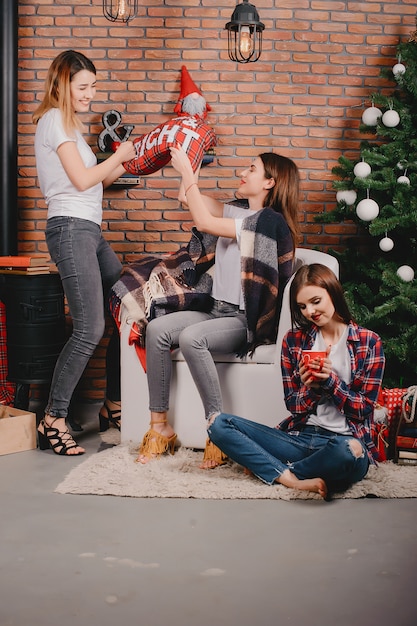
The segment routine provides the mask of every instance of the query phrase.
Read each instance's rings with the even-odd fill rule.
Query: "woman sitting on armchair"
[[[299,178],[297,166],[289,158],[273,153],[261,153],[240,175],[239,196],[246,200],[245,206],[223,203],[201,194],[198,185],[198,174],[194,173],[186,153],[180,147],[171,147],[172,164],[182,177],[179,199],[188,206],[198,232],[218,237],[216,245],[211,307],[208,311],[182,310],[151,319],[146,329],[146,366],[149,391],[150,429],[144,436],[137,461],[144,464],[168,451],[174,452],[176,436],[172,427],[167,421],[171,372],[171,348],[179,347],[184,355],[204,405],[205,416],[208,420],[222,411],[222,395],[212,352],[249,353],[259,344],[275,342],[283,289],[292,272],[294,253],[299,234],[298,220]],[[202,466],[205,469],[214,468],[226,459],[208,439]]]

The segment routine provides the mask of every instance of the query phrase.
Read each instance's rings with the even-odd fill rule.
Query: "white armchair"
[[[223,397],[223,410],[273,427],[289,415],[285,406],[280,364],[280,357],[282,338],[291,325],[289,298],[290,279],[284,291],[277,338],[275,345],[265,345],[257,347],[252,358],[241,359],[229,354],[214,354],[221,384]],[[122,396],[121,441],[139,443],[149,427],[150,418],[148,389],[146,375],[139,361],[134,346],[128,344],[130,329],[129,320],[124,319],[121,330],[121,392]],[[176,349],[172,353],[173,364],[170,403],[168,418],[177,434],[180,445],[193,448],[204,448],[207,437],[203,406],[188,367],[180,350]],[[329,267],[339,277],[339,265],[337,259],[328,254],[313,250],[297,248],[295,258],[295,271],[303,264],[320,263]]]

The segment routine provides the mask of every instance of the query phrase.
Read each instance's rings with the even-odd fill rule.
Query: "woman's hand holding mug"
[[[330,352],[331,346],[329,346],[327,350],[323,351],[311,350],[303,350],[300,371],[300,375],[303,383],[309,385],[326,380],[330,374],[331,370],[331,362],[328,357]]]

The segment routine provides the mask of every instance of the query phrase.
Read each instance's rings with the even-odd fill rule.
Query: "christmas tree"
[[[377,332],[382,337],[386,360],[384,386],[404,387],[417,384],[417,281],[414,274],[417,269],[417,30],[407,42],[398,44],[396,61],[391,69],[384,68],[380,74],[395,81],[396,87],[389,96],[379,92],[371,97],[371,105],[363,112],[360,131],[372,137],[361,142],[359,159],[355,162],[341,156],[332,171],[338,178],[332,183],[336,191],[337,206],[334,211],[320,215],[316,220],[327,223],[353,219],[359,226],[359,235],[347,241],[346,250],[342,253],[333,252],[340,262],[342,283],[353,314],[358,323]]]

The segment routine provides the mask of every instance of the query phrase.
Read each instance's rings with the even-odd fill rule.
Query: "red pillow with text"
[[[171,156],[169,148],[178,144],[182,147],[189,157],[193,170],[196,171],[202,161],[205,152],[216,144],[216,137],[213,129],[209,126],[198,116],[185,117],[181,116],[161,124],[148,133],[133,140],[137,156],[133,159],[122,164],[128,173],[135,175],[147,175],[157,171],[170,162]]]

